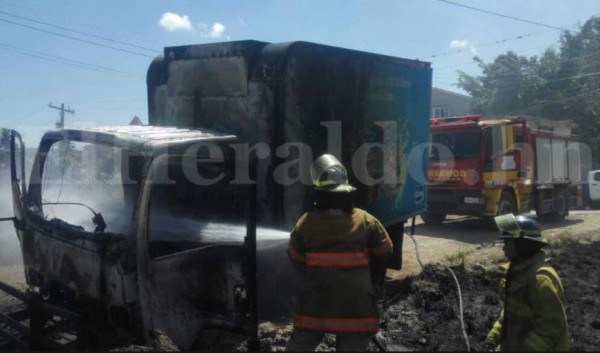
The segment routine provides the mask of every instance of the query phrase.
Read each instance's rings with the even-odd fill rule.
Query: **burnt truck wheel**
[[[422,213],[420,216],[424,223],[428,224],[437,225],[441,224],[446,218],[447,215],[443,213],[437,213],[427,212]]]
[[[567,193],[567,191],[560,191],[556,197],[554,204],[554,210],[551,214],[552,220],[562,222],[568,213],[569,207],[569,203]]]
[[[498,207],[497,215],[509,214],[510,213],[516,214],[517,212],[516,202],[512,194],[508,192],[504,191],[503,191],[499,202]]]

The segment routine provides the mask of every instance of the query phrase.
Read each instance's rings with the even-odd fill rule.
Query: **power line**
[[[557,82],[588,77],[600,75],[600,71],[597,72],[589,73],[588,74],[576,75],[549,80],[545,80],[542,78],[544,84],[552,83]],[[503,85],[502,89],[510,89],[519,87],[522,84],[516,79],[504,79],[509,85]],[[600,89],[588,92],[579,94],[572,96],[562,97],[563,100],[568,100],[582,96],[590,95],[591,94],[595,94],[597,90],[600,94]],[[553,101],[556,99],[549,99],[547,100],[540,100],[533,105],[541,104],[545,104],[543,103]],[[454,84],[452,83],[438,82],[444,84]]]
[[[489,14],[518,21],[522,22],[536,25],[556,30],[560,30],[570,32],[569,30],[564,28],[545,24],[525,19],[515,17],[491,11],[478,8],[446,0],[438,0],[438,1],[457,6]]]
[[[549,30],[545,31],[526,34],[519,35],[514,37],[504,39],[500,39],[490,42],[483,43],[477,45],[477,49],[488,46],[502,44],[508,42],[508,41],[519,40],[523,39],[537,35],[553,32],[555,30]],[[428,57],[434,58],[451,54],[463,52],[471,48],[461,48],[459,49],[451,50],[444,52],[433,54]]]
[[[90,23],[81,21],[77,22],[69,18],[69,22],[72,24],[78,24],[76,25],[87,27],[93,30],[102,32],[103,33],[108,33],[109,31],[113,34],[117,34],[119,35],[126,31],[130,35],[135,35],[135,41],[142,42],[164,46],[163,43],[142,38],[144,34],[139,31],[134,31],[127,29],[120,29],[118,33],[114,31],[114,27],[109,30],[108,29],[90,25]],[[14,3],[6,0],[0,0],[0,1],[6,5],[24,10],[31,13],[42,14],[45,16],[50,16],[54,18],[59,18],[60,15],[57,15],[57,12],[51,13],[46,9],[42,10],[38,9],[34,9],[20,5]]]
[[[565,81],[569,80],[573,80],[587,77],[596,76],[600,76],[600,71],[595,72],[584,74],[574,75],[570,76],[557,78],[553,79],[546,79],[542,77],[539,77],[544,85],[545,84]],[[503,82],[508,83],[502,86],[503,89],[517,88],[517,87],[521,86],[521,79],[518,77],[512,78],[507,76],[501,77],[503,76],[497,76],[494,78],[500,78]]]
[[[593,73],[582,74],[564,77],[553,79],[546,79],[542,77],[538,77],[543,81],[543,84],[559,82],[570,80],[574,80],[587,77],[595,76],[599,76],[600,72],[591,72]],[[518,77],[510,77],[511,75],[499,75],[493,77],[496,79],[500,79],[505,83],[509,83],[509,85],[503,85],[503,88],[517,87],[521,85],[521,81],[524,76]],[[445,77],[440,77],[442,78],[434,81],[440,83],[445,83],[450,84],[458,81],[452,81],[451,78]],[[447,80],[450,79],[450,81]]]
[[[85,112],[94,111],[122,111],[133,110],[137,110],[141,108],[143,109],[147,108],[146,105],[141,105],[143,106],[133,107],[127,107],[107,108],[93,108],[83,109],[81,110]]]
[[[469,65],[475,63],[472,61],[468,62],[464,62],[459,64],[446,66],[437,67],[433,66],[434,71],[439,70],[453,68],[461,66]],[[525,48],[520,50],[520,52],[543,48],[549,48],[545,45],[541,46],[540,46]],[[499,55],[496,55],[495,57],[491,58],[487,58],[486,60],[496,59]],[[519,54],[515,52],[518,56]],[[500,55],[504,55],[505,54],[500,54]]]
[[[28,54],[37,55],[37,57],[43,56],[54,59],[64,61],[64,65],[65,64],[73,63],[82,68],[96,69],[108,72],[140,78],[143,78],[143,76],[134,74],[127,72],[114,69],[109,67],[91,64],[81,61],[70,59],[65,58],[58,56],[27,49],[4,43],[0,42],[0,46],[2,46],[13,49],[23,54]]]
[[[600,56],[600,50],[596,50],[588,52],[584,55],[577,56],[575,59],[581,62],[587,59],[596,57]],[[473,61],[469,61],[454,65],[437,67],[433,66],[434,72],[458,67],[463,66],[475,64]],[[523,49],[525,51],[542,48],[547,46],[537,46],[539,47],[534,47]],[[582,68],[586,68],[591,66],[595,64],[593,61],[592,63],[582,66]],[[486,60],[490,60],[499,57],[497,56],[493,58],[486,58]],[[434,78],[442,76],[434,75]],[[556,54],[559,55],[561,54]]]
[[[86,43],[102,47],[132,54],[148,58],[153,58],[155,57],[144,54],[124,49],[119,48],[112,46],[99,43],[84,39],[58,33],[31,26],[16,22],[5,19],[0,18],[0,21],[19,26],[42,32],[62,37],[67,38]]]
[[[73,103],[78,103],[78,105],[84,105],[84,107],[86,103],[105,103],[124,102],[147,102],[147,100],[145,99],[112,99],[108,100],[92,100],[78,101]]]
[[[0,13],[9,16],[35,23],[45,25],[51,27],[78,34],[88,36],[94,38],[99,39],[117,44],[119,44],[136,48],[153,52],[160,52],[160,50],[158,49],[149,48],[117,40],[84,32],[72,29],[42,21],[37,20],[17,15],[0,10]]]
[[[0,43],[0,47],[4,47],[4,49],[9,49],[21,54],[24,55],[44,60],[59,63],[65,65],[71,66],[94,71],[101,72],[117,74],[121,76],[128,76],[134,78],[138,78],[140,79],[144,77],[141,76],[113,69],[106,67],[90,64],[83,62],[52,55],[34,51],[32,51],[14,46],[2,43]]]
[[[45,104],[44,106],[42,106],[38,109],[19,118],[12,123],[14,125],[18,124],[22,122],[31,116],[39,112],[47,107]]]
[[[546,99],[535,101],[531,104],[529,104],[522,109],[525,109],[530,108],[536,106],[546,104],[551,102],[558,103],[565,103],[569,101],[590,96],[597,94],[600,96],[600,89],[596,89],[591,91],[570,96],[562,97],[557,101],[556,99]]]

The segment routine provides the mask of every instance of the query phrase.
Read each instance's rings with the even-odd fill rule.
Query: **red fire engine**
[[[428,211],[421,216],[426,223],[442,223],[448,214],[465,215],[484,217],[508,213],[521,213],[535,210],[539,218],[564,219],[570,208],[582,205],[581,153],[585,146],[577,141],[573,133],[573,124],[569,121],[554,121],[525,117],[510,117],[498,120],[482,120],[480,115],[431,119],[431,140],[428,175],[429,192],[428,197]]]

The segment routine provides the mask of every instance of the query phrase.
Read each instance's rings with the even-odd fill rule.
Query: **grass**
[[[468,262],[469,258],[474,252],[474,250],[472,249],[459,248],[459,249],[456,253],[449,255],[445,256],[445,260],[447,261],[450,266],[458,266],[464,268],[465,268]]]

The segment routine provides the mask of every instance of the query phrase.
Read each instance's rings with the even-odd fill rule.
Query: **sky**
[[[135,115],[147,124],[146,71],[153,58],[160,54],[164,47],[251,39],[269,42],[283,42],[300,40],[431,62],[433,69],[433,86],[464,94],[456,85],[458,69],[474,75],[481,73],[472,59],[475,54],[487,62],[509,50],[525,56],[539,55],[549,47],[558,48],[560,31],[549,27],[577,30],[588,18],[600,14],[600,0],[453,0],[454,4],[438,0],[260,0],[244,1],[202,0],[84,0],[0,0],[0,127],[14,128],[21,132],[28,146],[37,146],[42,133],[53,128],[60,113],[47,105],[59,106],[63,103],[75,113],[66,115],[65,127],[80,127],[128,124]],[[473,10],[456,3],[538,23],[534,24]]]

